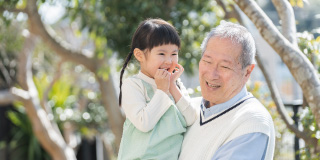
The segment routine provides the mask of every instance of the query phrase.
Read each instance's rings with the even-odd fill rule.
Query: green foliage
[[[303,53],[304,53],[314,66],[318,72],[319,74],[320,72],[320,35],[316,38],[314,38],[313,34],[310,33],[306,31],[302,33],[297,33],[299,47]],[[315,118],[312,112],[308,106],[307,107],[303,109],[303,112],[299,114],[299,115],[304,132],[306,132],[310,134],[310,135],[318,140],[318,145],[320,145],[320,130],[315,120]],[[314,146],[308,146],[308,144],[305,148],[301,148],[300,152],[301,156],[301,159],[306,160],[312,159],[313,160],[313,156],[315,156],[311,153],[312,148],[316,147]]]
[[[74,101],[70,102],[69,100],[68,102],[68,97],[71,97],[75,95],[73,94],[76,94],[78,90],[72,86],[72,82],[69,77],[65,76],[64,77],[55,82],[51,89],[48,96],[51,101],[55,106],[64,108],[70,104],[68,103],[74,103]],[[46,88],[49,87],[48,76],[45,74],[43,74],[39,77],[34,77],[33,79],[37,88],[40,98],[40,99],[44,98],[42,96]]]
[[[178,1],[172,6],[170,6],[169,1],[164,0],[156,1],[145,1],[141,0],[133,1],[129,0],[117,1],[110,0],[100,1],[92,0],[88,1],[76,0],[72,0],[66,5],[68,10],[65,17],[67,18],[71,17],[71,21],[80,21],[80,29],[83,30],[89,31],[91,37],[107,39],[105,48],[110,48],[113,52],[117,52],[119,54],[119,58],[123,58],[126,56],[130,49],[131,38],[139,23],[146,18],[161,18],[168,21],[174,25],[180,33],[182,42],[181,50],[179,55],[180,59],[180,63],[184,66],[187,73],[193,73],[193,68],[197,66],[197,63],[200,57],[199,46],[206,32],[218,22],[216,13],[214,12],[218,9],[216,3],[212,1],[188,0]],[[96,54],[104,53],[99,51]]]
[[[99,77],[100,77],[104,78],[102,79],[106,81],[109,79],[109,74],[111,74],[110,68],[111,67],[105,64],[107,63],[104,64],[99,68],[97,73]]]
[[[16,4],[16,8],[19,9],[24,9],[25,8],[27,4],[27,0],[18,0],[18,2]]]
[[[21,50],[24,38],[19,35],[19,31],[21,31],[21,29],[17,26],[7,27],[2,19],[0,19],[0,64],[1,68],[0,77],[0,89],[3,88],[8,88],[14,84],[15,82],[17,61],[16,58],[19,50]]]
[[[32,126],[29,119],[26,114],[24,109],[23,106],[17,106],[17,110],[15,110],[7,112],[8,117],[14,125],[10,131],[12,137],[9,143],[9,153],[12,160],[29,159],[34,159],[51,160],[50,156],[46,153],[33,133],[32,128]]]
[[[76,84],[80,81],[75,81],[74,76],[70,75],[63,75],[60,79],[55,82],[50,91],[48,97],[48,104],[51,109],[52,107],[53,115],[50,115],[56,123],[57,121],[59,128],[63,131],[63,125],[67,122],[72,124],[76,130],[75,132],[87,137],[92,138],[98,133],[104,133],[107,129],[107,114],[105,111],[104,107],[100,104],[99,97],[92,89],[88,88],[81,88]],[[48,87],[48,76],[44,74],[38,77],[34,77],[34,81],[38,89],[39,93],[43,93],[43,89]]]
[[[309,108],[310,107],[306,107],[300,115],[299,113],[300,120],[301,118],[301,123],[303,126],[303,131],[311,135],[311,137],[316,138],[318,141],[318,147],[320,144],[320,130],[315,120],[315,118],[312,112]],[[305,147],[300,149],[300,153],[301,157],[302,160],[315,160],[317,159],[313,158],[312,150],[315,146],[306,145]]]
[[[80,133],[85,136],[91,138],[100,133],[100,134],[105,132],[107,127],[107,122],[106,124],[107,119],[106,114],[104,107],[96,103],[90,102],[89,101],[88,107],[85,111],[81,112],[77,111],[76,113],[75,111],[75,116],[74,116],[69,120],[76,124],[79,129]]]
[[[20,1],[18,0],[9,0],[11,1],[4,0],[0,0],[0,5],[2,6],[9,7],[13,7]]]
[[[70,77],[65,76],[58,80],[53,86],[50,93],[49,94],[49,100],[50,98],[51,102],[54,102],[54,106],[59,107],[65,108],[70,107],[74,104],[76,100],[77,99],[73,98],[77,93],[79,90],[80,89],[73,86],[72,85],[72,81],[70,78]]]
[[[299,47],[312,63],[315,67],[318,72],[320,73],[320,36],[319,36],[316,38],[314,38],[313,34],[306,31],[302,33],[297,33]]]
[[[320,153],[317,153],[314,155],[311,154],[312,150],[311,152],[310,148],[306,147],[305,148],[301,148],[300,151],[300,159],[303,160],[319,160],[320,154]]]
[[[291,5],[293,6],[297,6],[298,7],[303,8],[304,5],[303,0],[289,0]]]
[[[179,63],[183,65],[187,74],[192,74],[194,68],[198,66],[201,53],[199,48],[206,32],[218,24],[224,15],[224,12],[218,6],[215,1],[185,0],[178,1],[171,7],[168,0],[151,1],[135,0],[137,1],[125,0],[120,1],[112,0],[68,0],[66,1],[60,1],[67,9],[64,19],[70,20],[70,23],[75,23],[80,24],[80,31],[76,31],[78,35],[84,34],[88,34],[92,41],[94,42],[95,56],[98,60],[103,60],[111,57],[114,53],[118,54],[119,59],[123,59],[129,51],[132,35],[139,23],[146,18],[161,18],[168,21],[174,25],[177,29],[181,38],[182,45],[179,55],[180,59]],[[107,117],[106,113],[100,102],[100,94],[97,90],[95,85],[90,86],[82,85],[90,79],[77,78],[73,74],[65,73],[53,86],[48,95],[48,105],[53,109],[53,115],[48,115],[59,124],[60,130],[66,122],[71,122],[76,128],[78,133],[90,137],[99,132],[103,132],[109,129],[106,126]],[[27,118],[24,112],[17,111],[10,114],[10,119],[20,129],[13,132],[15,140],[9,145],[13,148],[18,148],[17,157],[21,157],[21,155],[28,155],[19,159],[48,159],[33,134],[30,123]],[[24,27],[22,22],[12,25],[17,15],[6,11],[1,14],[2,21],[0,21],[0,58],[1,62],[8,66],[12,67],[8,73],[16,73],[14,68],[16,63],[14,54],[21,49],[23,38],[15,27],[19,26]],[[54,59],[55,55],[42,45],[37,45],[34,58],[34,78],[41,100],[45,90],[48,86],[53,72],[55,71],[51,65],[55,63]],[[273,117],[276,128],[277,143],[276,150],[276,155],[281,154],[277,151],[282,147],[280,143],[283,133],[288,130],[277,113],[274,103],[271,102],[269,94],[261,94],[261,83],[257,82],[247,88],[265,105]],[[319,72],[319,44],[320,38],[315,39],[308,34],[304,34],[299,37],[299,44],[303,52],[314,62]],[[313,114],[309,110],[305,115],[301,115],[304,128],[309,129],[316,138],[319,134],[319,130],[315,124]],[[23,9],[26,5],[27,0],[12,0],[8,1],[0,0],[0,7],[9,9],[12,8]],[[98,75],[104,78],[105,80],[109,78],[110,70],[110,66],[105,65],[98,69]],[[192,96],[201,96],[200,87],[188,90]],[[303,5],[303,0],[289,0],[293,6],[299,6]],[[55,4],[55,0],[38,0],[38,7],[47,2]],[[307,156],[310,152],[306,149],[302,151]],[[0,74],[0,78],[4,81],[4,75]],[[87,76],[85,72],[78,73]],[[41,55],[45,55],[40,60]],[[73,66],[67,70],[72,70]]]
[[[289,133],[289,131],[287,127],[281,118],[274,103],[271,98],[269,92],[264,91],[265,86],[266,84],[260,81],[258,81],[251,83],[251,81],[248,82],[247,85],[248,92],[251,92],[266,108],[269,112],[273,120],[273,121],[275,128],[275,133],[276,139],[275,148],[274,159],[281,159],[281,157],[287,157],[286,153],[281,152],[281,148],[285,147],[287,145],[282,141],[284,141],[283,137],[285,137],[285,135]]]
[[[11,22],[16,16],[14,14],[7,12],[9,11],[4,11],[4,12],[0,14],[0,18],[2,22],[5,22],[3,23],[7,28],[11,23]],[[18,4],[19,0],[0,0],[0,7],[5,8],[11,9],[15,9],[17,4]]]

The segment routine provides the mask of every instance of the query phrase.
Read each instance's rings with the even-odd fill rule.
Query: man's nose
[[[210,75],[212,79],[219,79],[220,75],[220,74],[217,68],[215,67],[216,68],[212,68]]]

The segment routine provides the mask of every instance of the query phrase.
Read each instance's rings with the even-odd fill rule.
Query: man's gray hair
[[[243,68],[251,64],[255,64],[255,62],[254,58],[256,53],[256,49],[254,40],[250,32],[244,27],[238,24],[230,23],[232,22],[221,21],[219,26],[216,27],[211,30],[201,44],[202,56],[205,51],[209,40],[209,39],[215,37],[231,39],[232,43],[238,44],[242,46],[242,51],[239,60]]]

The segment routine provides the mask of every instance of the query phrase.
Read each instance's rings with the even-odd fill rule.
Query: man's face
[[[217,104],[223,103],[229,100],[241,91],[249,77],[254,67],[254,64],[250,65],[243,69],[239,60],[239,55],[240,57],[242,49],[241,45],[232,43],[231,40],[224,38],[214,37],[209,40],[205,51],[199,63],[199,77],[202,95],[204,99],[210,102],[210,106]]]

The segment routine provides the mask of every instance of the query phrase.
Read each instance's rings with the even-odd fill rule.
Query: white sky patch
[[[43,19],[44,23],[48,24],[52,24],[58,21],[64,14],[66,12],[64,7],[59,2],[55,2],[55,4],[50,4],[46,2],[47,3],[42,4],[40,8],[39,7],[39,12]]]

